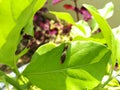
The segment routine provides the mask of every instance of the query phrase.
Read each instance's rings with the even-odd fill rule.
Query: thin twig
[[[75,13],[76,11],[77,21],[79,21],[79,12],[76,10]],[[77,0],[74,0],[74,4],[76,9],[79,8],[77,6]]]

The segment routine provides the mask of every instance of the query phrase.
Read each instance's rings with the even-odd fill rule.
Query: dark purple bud
[[[40,31],[36,31],[34,32],[34,36],[37,40],[38,39],[42,36],[42,32]]]
[[[76,6],[74,9],[75,12],[79,13],[79,10]]]
[[[82,6],[80,10],[78,11],[83,15],[83,19],[86,21],[90,20],[92,17],[88,10],[84,7]]]
[[[22,38],[27,39],[31,39],[33,37],[27,34],[26,34],[22,36],[24,37]]]
[[[68,25],[64,27],[63,32],[63,34],[66,34],[70,32],[72,26],[73,25],[69,24]]]
[[[52,0],[52,4],[54,5],[64,0]]]
[[[98,28],[99,29],[92,33],[95,34],[100,33],[102,31],[100,30],[102,29]]]
[[[40,22],[40,24],[39,24],[42,29],[45,30],[49,30],[50,26],[50,24],[49,20],[46,20],[46,22]]]
[[[39,10],[44,13],[49,11],[48,10],[46,7],[44,7]]]

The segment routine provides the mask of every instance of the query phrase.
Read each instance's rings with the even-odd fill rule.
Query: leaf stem
[[[15,55],[14,57],[14,62],[12,70],[13,70],[13,71],[16,75],[16,77],[19,77],[21,75],[16,64],[17,64],[16,61],[18,59]]]
[[[16,65],[14,65],[14,69],[13,70],[17,77],[21,76],[20,75],[20,71],[19,73],[18,69]]]

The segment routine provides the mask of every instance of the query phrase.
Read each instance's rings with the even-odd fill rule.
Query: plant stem
[[[12,69],[13,71],[16,75],[16,77],[19,77],[20,75],[20,73],[16,64],[17,64],[16,61],[17,57],[16,59],[16,56],[14,56],[14,64]]]
[[[12,85],[18,90],[23,90],[23,88],[21,88],[21,86],[17,83],[19,82],[17,82],[13,79],[7,76],[4,72],[0,71],[0,75],[4,76],[5,80]]]
[[[77,20],[78,22],[79,20],[79,12],[77,10],[74,12],[76,12]],[[76,9],[79,7],[77,5],[77,0],[74,0],[74,4]]]
[[[112,70],[109,76],[109,79],[102,85],[100,86],[103,88],[113,79],[117,77],[120,73],[120,72],[116,75],[114,76],[112,75],[114,70]]]
[[[20,71],[19,73],[18,69],[16,65],[14,65],[14,69],[13,70],[17,77],[21,76],[20,75]]]

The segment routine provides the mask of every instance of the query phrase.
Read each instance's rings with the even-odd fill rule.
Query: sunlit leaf
[[[61,64],[61,56],[65,45],[63,44],[54,48],[47,52],[43,54],[39,54],[39,48],[33,56],[32,61],[27,67],[24,71],[23,74],[25,76],[30,80],[30,82],[36,85],[43,90],[87,90],[91,89],[95,87],[99,84],[102,79],[102,78],[106,72],[106,68],[108,61],[109,61],[111,52],[104,46],[100,44],[94,43],[95,42],[75,41],[77,42],[73,42],[68,45],[69,46],[67,50],[66,57],[64,63]]]
[[[114,6],[112,2],[107,3],[104,7],[105,8],[99,9],[99,11],[101,16],[107,19],[111,17],[113,15],[114,9],[113,11],[114,7]]]
[[[98,10],[101,16],[105,18],[106,19],[110,18],[113,14],[114,10],[114,6],[112,2],[107,3],[104,7],[104,8]],[[95,20],[93,18],[92,23],[93,32],[97,30],[99,27],[99,26]]]
[[[92,8],[96,8],[94,6],[86,4],[83,5],[89,10],[89,11],[92,15],[98,24],[100,28],[105,39],[109,49],[112,51],[112,64],[114,67],[116,60],[116,50],[114,38],[111,27],[110,27],[108,23],[105,19],[106,18],[104,18],[98,13],[99,12]]]
[[[15,52],[18,44],[20,40],[20,33],[22,29],[29,21],[33,16],[33,14],[34,14],[37,9],[38,11],[38,7],[42,7],[43,5],[46,1],[47,0],[37,1],[39,0],[30,0],[32,1],[24,0],[25,1],[21,0],[10,0],[4,1],[6,0],[1,0],[0,3],[0,21],[1,19],[0,24],[0,63],[3,63],[8,65],[12,67],[16,64],[16,59]],[[39,6],[37,3],[39,2]]]
[[[91,36],[91,30],[87,22],[86,22],[82,20],[78,21],[80,22],[75,23],[75,25],[73,25],[70,33],[72,37],[73,38],[77,36],[86,37],[86,38]]]

